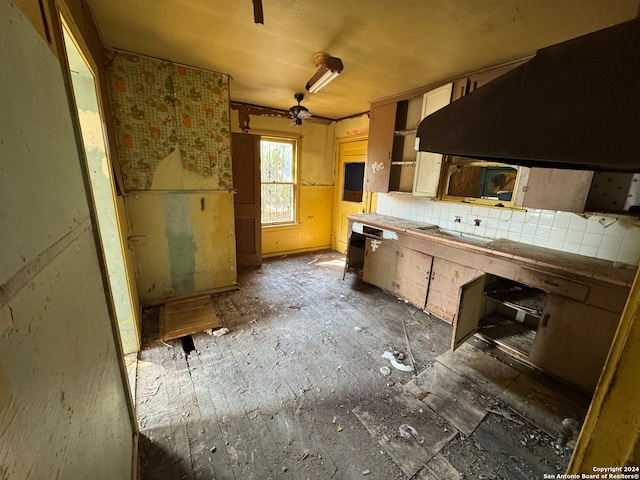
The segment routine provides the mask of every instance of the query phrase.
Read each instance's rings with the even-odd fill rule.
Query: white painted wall
[[[132,435],[127,399],[103,283],[90,215],[60,62],[32,25],[11,2],[4,0],[0,2],[0,55],[3,74],[0,79],[0,223],[2,230],[0,237],[0,478],[23,479],[125,479],[131,477]]]

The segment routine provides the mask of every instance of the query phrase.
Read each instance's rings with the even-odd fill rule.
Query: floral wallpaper
[[[126,190],[142,190],[150,188],[155,170],[162,160],[171,153],[178,149],[184,169],[206,177],[216,176],[219,190],[232,190],[229,105],[229,84],[227,75],[178,65],[171,62],[129,53],[109,50],[107,54],[111,101],[118,140],[118,149]]]

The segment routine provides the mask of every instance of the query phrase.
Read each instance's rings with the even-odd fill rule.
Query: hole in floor
[[[196,348],[194,344],[193,339],[191,335],[188,335],[180,338],[182,345],[182,347],[184,351],[187,355],[196,350]]]

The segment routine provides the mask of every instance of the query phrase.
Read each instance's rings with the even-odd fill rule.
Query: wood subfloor
[[[137,363],[136,407],[140,433],[141,479],[234,479],[407,479],[407,475],[384,446],[397,437],[401,411],[385,413],[398,397],[398,391],[417,377],[391,368],[390,376],[381,375],[380,368],[391,364],[381,356],[386,351],[408,352],[403,326],[404,321],[418,374],[431,367],[449,348],[452,326],[349,275],[343,280],[344,255],[327,251],[266,260],[261,268],[240,270],[238,290],[212,296],[216,313],[228,333],[219,337],[205,332],[191,336],[193,344],[179,340],[158,341],[158,309],[146,309],[144,316],[144,346]],[[563,472],[568,458],[555,445],[555,439],[503,404],[488,397],[482,402],[491,404],[478,427],[469,436],[458,432],[424,403],[422,408],[435,418],[433,426],[453,433],[428,466],[420,469],[414,479],[476,478],[542,479],[543,473]],[[378,425],[363,425],[353,411],[376,412]],[[567,389],[566,394],[585,405],[580,395]]]

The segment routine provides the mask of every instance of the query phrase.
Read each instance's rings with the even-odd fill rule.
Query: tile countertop
[[[555,270],[603,281],[609,283],[630,287],[634,280],[636,273],[636,267],[626,265],[614,266],[614,262],[551,249],[505,239],[495,239],[481,245],[476,242],[467,242],[462,238],[453,237],[439,229],[436,225],[408,220],[390,216],[371,213],[351,215],[347,219],[356,222],[449,244],[457,247],[510,258],[523,263],[537,266],[542,269]]]

